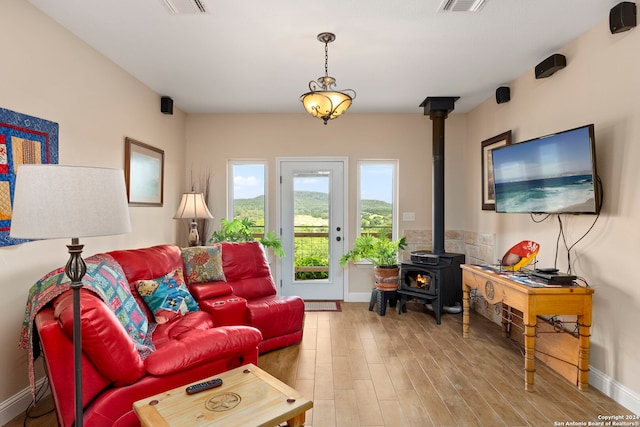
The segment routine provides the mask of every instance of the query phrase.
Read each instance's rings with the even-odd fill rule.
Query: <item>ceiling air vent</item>
[[[171,13],[176,15],[185,14],[202,14],[206,13],[206,9],[203,0],[162,0],[162,1]]]
[[[481,10],[484,6],[488,0],[444,0],[437,11],[444,12],[477,12]]]

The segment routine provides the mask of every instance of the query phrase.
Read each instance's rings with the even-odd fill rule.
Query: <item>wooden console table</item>
[[[577,315],[579,342],[578,369],[578,388],[583,391],[588,389],[589,358],[590,342],[590,330],[592,319],[592,299],[593,289],[579,286],[557,287],[533,287],[511,280],[507,276],[473,265],[464,264],[460,266],[463,271],[463,337],[467,338],[469,334],[469,301],[471,289],[477,289],[490,304],[503,302],[503,311],[507,305],[523,312],[524,328],[525,362],[525,390],[531,391],[534,385],[536,328],[537,315]],[[503,314],[502,326],[506,335],[507,322]]]

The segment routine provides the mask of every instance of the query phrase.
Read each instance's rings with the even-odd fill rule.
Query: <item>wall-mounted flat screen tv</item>
[[[495,188],[495,203],[497,212],[508,213],[599,213],[599,189],[597,179],[594,132],[594,124],[585,126],[494,149],[492,153],[492,158]]]

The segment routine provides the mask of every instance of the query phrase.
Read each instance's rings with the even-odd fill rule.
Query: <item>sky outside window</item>
[[[248,199],[266,195],[265,194],[265,165],[261,164],[235,164],[233,167],[233,187],[234,199]]]

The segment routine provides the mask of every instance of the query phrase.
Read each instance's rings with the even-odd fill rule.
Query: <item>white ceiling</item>
[[[316,39],[318,33],[328,31],[336,34],[337,40],[329,45],[329,75],[336,78],[338,89],[354,88],[358,95],[349,111],[353,113],[413,113],[421,111],[418,106],[427,96],[460,96],[455,112],[466,112],[495,94],[495,89],[532,70],[535,65],[596,24],[608,18],[609,10],[620,0],[489,0],[480,12],[437,12],[442,0],[234,0],[200,0],[208,11],[204,14],[171,15],[162,0],[28,0],[35,6],[161,95],[173,97],[175,107],[189,113],[295,113],[304,111],[298,97],[308,90],[308,82],[324,75],[324,45]]]

